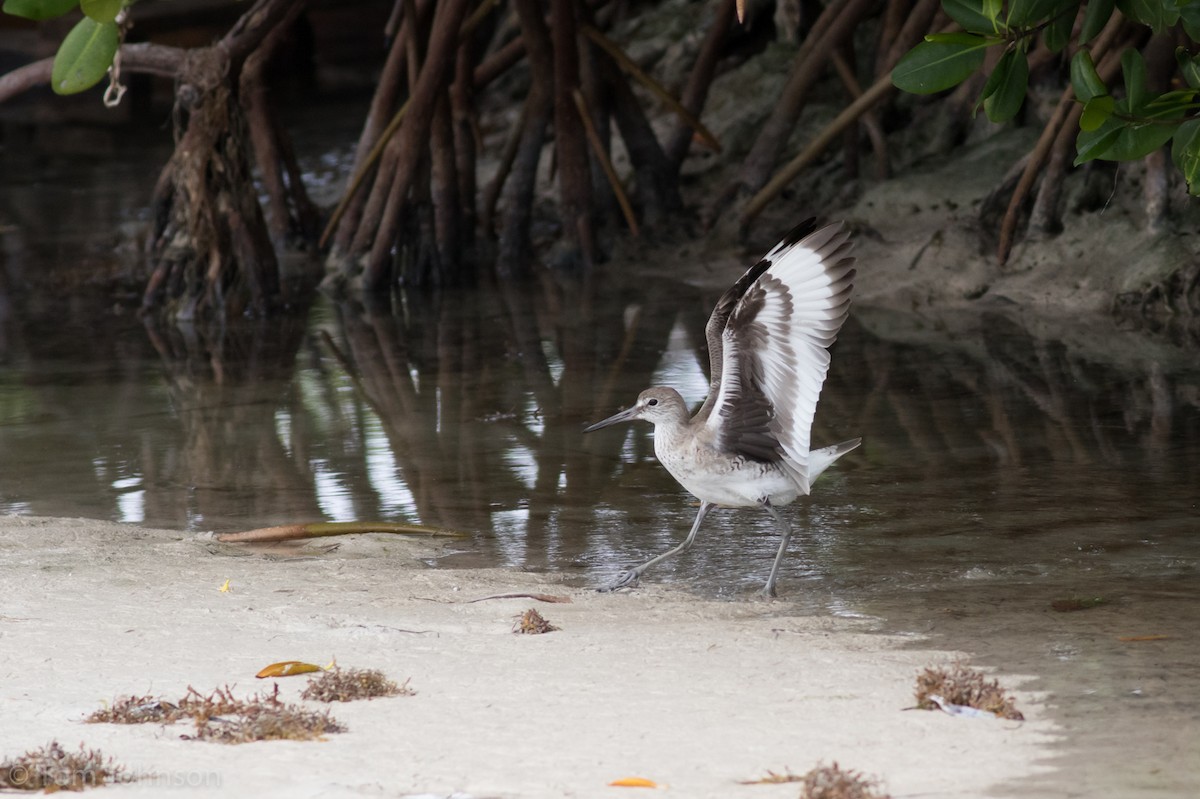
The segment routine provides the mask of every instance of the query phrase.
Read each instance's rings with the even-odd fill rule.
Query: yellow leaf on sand
[[[651,780],[640,777],[625,777],[610,782],[609,785],[615,787],[628,787],[655,788],[663,787]]]
[[[232,591],[231,580],[227,579],[219,589],[220,592],[227,593]]]
[[[297,661],[285,661],[272,664],[265,667],[256,674],[256,678],[282,677],[322,671],[322,667],[313,664]]]

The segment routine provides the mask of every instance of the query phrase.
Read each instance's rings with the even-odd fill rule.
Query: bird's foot
[[[756,597],[761,600],[766,601],[772,601],[777,599],[777,595],[774,584],[769,583],[757,592]]]
[[[613,592],[622,588],[632,588],[637,586],[641,572],[636,569],[631,569],[623,572],[612,582],[597,589],[598,592]]]

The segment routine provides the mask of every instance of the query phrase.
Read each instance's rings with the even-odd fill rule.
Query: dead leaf
[[[308,673],[324,671],[321,666],[298,661],[285,661],[271,664],[259,671],[255,676],[260,679],[265,678],[293,676]]]
[[[1128,636],[1121,636],[1117,638],[1118,641],[1125,642],[1141,642],[1150,641],[1171,640],[1172,636],[1161,634],[1154,634],[1152,635]]]
[[[620,778],[609,783],[609,786],[618,787],[660,788],[661,786],[655,782],[646,778],[638,777],[627,777]]]

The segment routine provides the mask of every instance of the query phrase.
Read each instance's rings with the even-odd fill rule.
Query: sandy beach
[[[961,718],[910,709],[915,675],[926,665],[948,663],[961,653],[924,650],[911,639],[873,633],[870,619],[795,616],[787,601],[714,601],[648,583],[635,591],[602,595],[549,574],[428,568],[436,543],[373,534],[286,548],[248,549],[216,542],[211,535],[146,529],[87,520],[0,516],[0,757],[11,758],[56,739],[70,750],[82,743],[111,755],[140,780],[104,788],[104,795],[579,797],[666,795],[681,797],[795,797],[797,785],[741,785],[745,781],[833,762],[874,775],[893,797],[985,796],[1045,768],[1046,745],[1058,737],[1037,696],[1021,690],[1022,675],[997,675],[1016,696],[1026,722]],[[191,686],[204,693],[228,684],[238,696],[272,688],[253,674],[268,664],[289,659],[327,664],[333,657],[343,667],[378,668],[397,681],[410,680],[413,696],[334,704],[330,710],[348,731],[311,742],[275,741],[232,745],[186,740],[191,723],[131,725],[83,724],[84,716],[121,696],[150,694],[176,700]],[[532,606],[561,630],[543,635],[513,635],[514,618]],[[568,596],[571,602],[550,604],[524,598],[469,601],[516,591]],[[278,679],[282,697],[298,702],[307,677]],[[658,790],[609,786],[627,776],[653,780]]]

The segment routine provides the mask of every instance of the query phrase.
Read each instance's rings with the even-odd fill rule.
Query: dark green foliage
[[[1191,193],[1200,195],[1200,140],[1194,120],[1200,119],[1200,56],[1191,53],[1200,46],[1178,50],[1179,75],[1187,87],[1158,93],[1148,85],[1144,58],[1133,47],[1121,53],[1122,82],[1115,92],[1100,75],[1087,47],[1109,23],[1115,11],[1161,35],[1178,27],[1195,43],[1200,37],[1200,0],[1088,0],[1073,43],[1072,32],[1082,4],[1076,0],[943,0],[942,9],[966,31],[928,36],[901,60],[891,75],[897,88],[925,95],[954,87],[982,69],[986,48],[1005,47],[978,100],[993,123],[1011,120],[1023,106],[1028,80],[1027,52],[1037,35],[1050,50],[1075,49],[1070,68],[1071,85],[1078,101],[1084,104],[1076,146],[1076,165],[1095,159],[1121,161],[1140,159],[1172,141],[1172,158],[1186,179]]]

